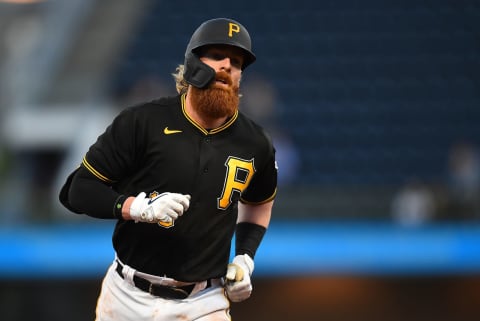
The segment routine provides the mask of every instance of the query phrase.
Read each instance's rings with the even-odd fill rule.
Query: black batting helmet
[[[200,88],[206,87],[215,77],[215,71],[207,65],[201,62],[197,54],[199,49],[204,46],[211,45],[220,44],[233,46],[241,49],[244,54],[244,62],[242,66],[242,70],[252,63],[257,59],[251,49],[251,38],[246,28],[238,22],[232,19],[226,18],[217,18],[215,19],[207,20],[198,27],[193,34],[187,46],[185,54],[185,65],[184,78],[188,83]]]

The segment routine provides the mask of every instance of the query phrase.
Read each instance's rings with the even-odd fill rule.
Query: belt
[[[134,285],[141,290],[155,296],[167,299],[184,299],[188,297],[192,292],[194,288],[197,283],[179,287],[168,286],[156,284],[149,281],[143,278],[134,275],[133,278]],[[123,267],[117,260],[116,272],[123,278],[124,278],[122,271]],[[211,285],[211,280],[208,278],[206,288],[209,288]]]

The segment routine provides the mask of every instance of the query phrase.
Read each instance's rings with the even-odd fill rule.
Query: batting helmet
[[[212,68],[205,64],[199,59],[198,51],[202,46],[220,44],[233,46],[241,49],[244,54],[244,62],[242,66],[242,70],[255,61],[256,57],[251,50],[251,38],[246,28],[238,22],[234,20],[226,18],[217,18],[206,21],[199,26],[192,35],[185,52],[184,75],[184,79],[190,84],[199,88],[204,88],[215,78],[215,72]]]

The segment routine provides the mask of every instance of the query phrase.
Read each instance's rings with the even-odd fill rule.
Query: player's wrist
[[[254,258],[257,250],[266,232],[266,227],[257,224],[246,222],[239,222],[236,227],[236,243],[235,245],[236,249],[235,254],[240,255],[247,254],[250,258]]]
[[[131,196],[129,197],[127,197],[123,204],[122,209],[122,218],[125,220],[131,220],[132,218],[130,214],[130,211],[131,205],[133,202],[135,198],[136,197]]]
[[[123,203],[125,202],[126,198],[126,196],[122,194],[116,198],[116,199],[114,203],[113,210],[113,214],[114,218],[118,219],[122,219],[122,211]]]

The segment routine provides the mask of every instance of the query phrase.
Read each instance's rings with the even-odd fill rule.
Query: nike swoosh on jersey
[[[181,130],[171,130],[167,128],[169,127],[165,127],[164,132],[164,134],[168,135],[171,134],[180,133],[183,131]]]

